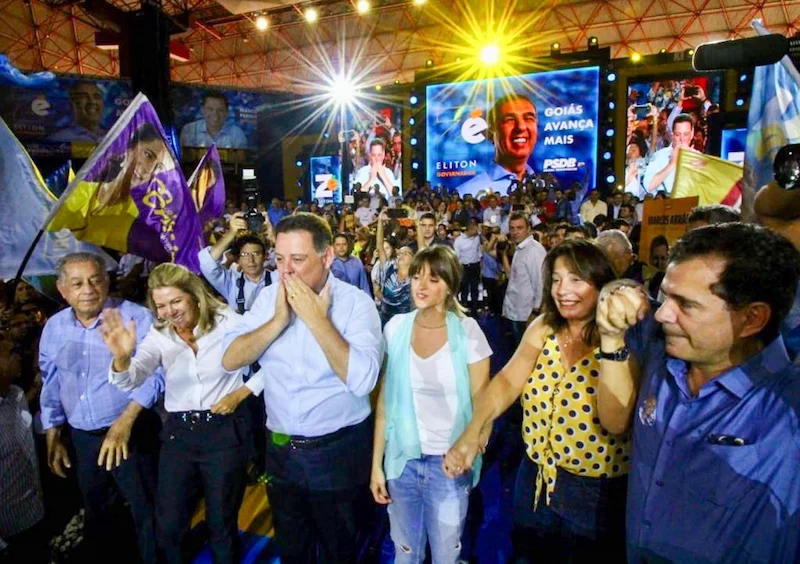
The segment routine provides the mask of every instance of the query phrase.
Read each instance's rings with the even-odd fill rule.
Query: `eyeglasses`
[[[262,256],[263,256],[263,252],[258,251],[260,252],[241,252],[239,256],[244,259],[256,259]]]

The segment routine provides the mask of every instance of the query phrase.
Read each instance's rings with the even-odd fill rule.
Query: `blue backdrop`
[[[562,187],[566,188],[575,181],[587,184],[590,189],[595,188],[598,124],[599,67],[584,67],[478,81],[432,85],[426,88],[427,178],[432,184],[455,188],[492,166],[495,150],[486,133],[486,117],[493,101],[509,93],[528,95],[538,111],[538,140],[528,163],[536,173],[552,173]]]

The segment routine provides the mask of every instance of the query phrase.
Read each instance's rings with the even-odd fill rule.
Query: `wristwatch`
[[[630,353],[629,349],[624,346],[612,352],[606,352],[600,351],[600,358],[606,360],[620,362],[628,360]]]

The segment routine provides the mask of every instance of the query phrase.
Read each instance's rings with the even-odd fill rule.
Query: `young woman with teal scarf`
[[[442,468],[442,458],[471,419],[473,398],[488,382],[491,350],[485,336],[475,320],[466,316],[457,299],[463,269],[451,247],[436,245],[418,252],[410,265],[411,293],[416,310],[393,317],[384,328],[387,354],[383,380],[377,406],[372,474],[370,487],[377,504],[388,504],[391,535],[396,548],[396,564],[423,563],[426,545],[429,541],[434,564],[450,564],[458,561],[470,490],[480,478],[480,466],[456,478],[447,478]]]

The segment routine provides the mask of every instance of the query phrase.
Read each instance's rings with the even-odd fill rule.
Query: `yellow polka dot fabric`
[[[556,334],[547,337],[534,369],[523,389],[521,400],[523,411],[522,435],[527,455],[538,467],[534,507],[538,507],[541,492],[544,486],[548,506],[556,486],[557,468],[582,476],[593,477],[615,477],[629,473],[630,435],[612,435],[600,425],[597,410],[597,392],[600,360],[598,347],[570,367],[563,367]]]

